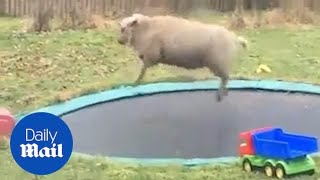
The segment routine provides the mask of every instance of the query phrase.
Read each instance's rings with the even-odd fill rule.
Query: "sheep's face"
[[[133,31],[134,26],[136,25],[138,21],[137,17],[133,16],[125,18],[120,22],[119,26],[120,25],[121,32],[120,33],[120,37],[118,38],[118,42],[121,44],[126,44],[130,43]]]

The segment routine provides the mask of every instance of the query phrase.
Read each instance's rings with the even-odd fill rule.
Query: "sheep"
[[[222,26],[211,24],[207,24],[167,15],[163,16],[155,16],[151,17],[140,14],[134,14],[123,19],[119,23],[121,30],[120,36],[118,38],[118,44],[127,45],[131,47],[136,51],[141,63],[141,71],[135,83],[139,83],[144,76],[147,69],[159,63],[176,66],[188,69],[194,69],[207,67],[212,73],[220,78],[220,86],[216,94],[217,101],[220,102],[224,96],[228,95],[227,85],[229,80],[229,76],[231,68],[231,63],[236,54],[241,47],[247,50],[248,42],[244,37],[238,36],[233,32]]]

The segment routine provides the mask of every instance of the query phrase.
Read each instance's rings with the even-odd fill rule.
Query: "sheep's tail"
[[[246,49],[248,48],[248,41],[243,37],[241,36],[237,36],[239,37],[237,38],[241,46]]]

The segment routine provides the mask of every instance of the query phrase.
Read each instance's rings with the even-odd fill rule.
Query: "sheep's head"
[[[121,30],[120,35],[118,39],[118,42],[121,44],[126,44],[130,43],[130,42],[132,35],[134,27],[138,24],[138,21],[142,18],[146,16],[139,14],[133,14],[132,16],[128,17],[125,18],[120,21],[119,25]]]

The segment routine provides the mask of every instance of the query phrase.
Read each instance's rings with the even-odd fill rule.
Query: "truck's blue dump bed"
[[[299,135],[291,134],[284,133],[282,129],[278,128],[273,128],[255,133],[252,137],[256,155],[266,156],[271,158],[288,159],[296,158],[301,157],[308,154],[313,153],[318,151],[317,139],[315,137],[311,137]]]

